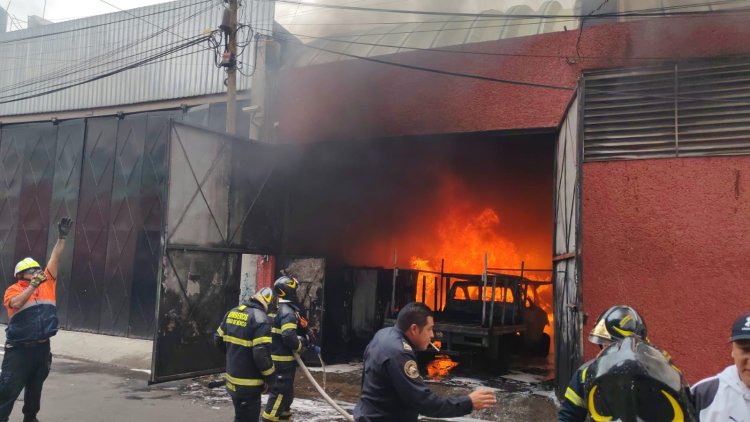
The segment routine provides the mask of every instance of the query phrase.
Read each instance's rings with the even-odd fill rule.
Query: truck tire
[[[548,334],[544,333],[539,341],[530,348],[530,352],[531,356],[546,357],[549,355],[551,340],[550,336]]]

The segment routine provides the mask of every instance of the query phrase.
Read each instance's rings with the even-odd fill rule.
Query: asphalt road
[[[146,421],[173,422],[196,421],[205,422],[232,421],[233,413],[231,403],[209,403],[199,397],[186,396],[183,388],[184,382],[162,384],[149,387],[147,383],[147,374],[108,366],[59,358],[54,358],[52,366],[52,371],[44,386],[41,410],[37,418],[42,422],[125,422]],[[22,422],[23,416],[21,412],[23,393],[14,407],[10,422]]]

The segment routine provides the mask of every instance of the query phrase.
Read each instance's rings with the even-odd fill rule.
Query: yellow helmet
[[[268,312],[270,304],[272,303],[274,297],[274,293],[272,289],[267,287],[264,287],[257,292],[253,295],[252,300],[254,300],[263,306],[264,310]]]
[[[30,269],[36,268],[41,270],[41,265],[33,259],[28,257],[20,261],[16,264],[14,272],[14,276],[18,276],[18,274]]]

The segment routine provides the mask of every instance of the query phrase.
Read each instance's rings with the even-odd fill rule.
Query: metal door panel
[[[20,196],[15,257],[31,256],[43,265],[47,258],[46,254],[47,250],[49,222],[49,212],[52,193],[53,176],[55,168],[57,127],[51,123],[37,123],[22,126],[18,134],[24,138],[24,154],[21,160],[23,178],[20,192]]]
[[[0,170],[0,279],[3,290],[10,284],[14,282],[13,277],[13,271],[16,261],[15,251],[20,189],[22,181],[22,158],[24,154],[24,143],[21,134],[21,129],[17,126],[7,126],[2,128],[0,139],[0,157],[1,161]],[[6,312],[0,312],[0,322],[7,323],[7,316]]]
[[[76,241],[73,257],[73,278],[71,283],[68,307],[68,326],[77,330],[95,332],[99,331],[103,282],[105,275],[110,215],[111,197],[118,121],[113,116],[88,120],[84,159],[80,193],[78,217],[75,225],[76,233]]]
[[[238,284],[234,282],[239,276],[240,255],[199,251],[184,251],[168,249],[165,255],[158,314],[157,340],[154,344],[151,382],[160,382],[223,371],[225,363],[224,357],[213,343],[213,336],[225,313],[238,302]]]
[[[137,238],[141,225],[140,195],[141,175],[146,129],[146,115],[136,115],[127,117],[119,122],[116,143],[116,152],[113,164],[113,175],[106,261],[103,282],[100,287],[102,298],[99,333],[120,336],[127,336],[128,330],[131,295]]]
[[[59,123],[58,127],[54,166],[55,164],[49,219],[51,228],[48,232],[47,247],[47,257],[51,252],[57,240],[56,224],[63,217],[67,217],[77,220],[78,200],[79,195],[86,123],[83,119]],[[66,240],[65,248],[58,264],[57,291],[57,311],[61,326],[67,328],[67,307],[70,288],[73,254],[76,238],[76,231],[72,230]]]
[[[262,249],[269,244],[279,244],[278,240],[255,234],[260,232],[245,226],[249,224],[270,224],[261,220],[267,217],[265,190],[272,184],[267,176],[274,166],[275,159],[269,147],[194,126],[173,122],[170,128],[167,155],[169,159],[165,224],[162,248],[164,252],[157,305],[157,317],[152,366],[151,383],[223,371],[224,358],[213,345],[213,335],[226,311],[238,304],[241,256],[246,253],[271,254],[275,251]]]
[[[580,210],[580,185],[581,143],[579,139],[579,104],[577,99],[571,106],[565,121],[561,129],[556,149],[554,206],[555,212],[554,252],[553,265],[554,270],[555,314],[555,359],[558,388],[558,396],[562,397],[568,382],[580,364],[582,356],[582,340],[581,335],[582,325],[579,244]]]
[[[142,224],[137,234],[130,305],[130,318],[128,335],[131,337],[152,339],[155,331],[155,316],[161,248],[161,232],[163,224],[163,205],[167,174],[167,143],[171,119],[178,120],[182,114],[179,110],[169,112],[149,113],[146,125],[146,132],[142,163],[142,172],[140,186],[139,206]]]

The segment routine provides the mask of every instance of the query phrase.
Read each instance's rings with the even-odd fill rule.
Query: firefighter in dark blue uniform
[[[647,340],[647,329],[644,321],[637,311],[631,307],[623,305],[617,305],[610,308],[599,316],[594,327],[590,333],[588,338],[590,342],[602,348],[622,341],[626,338],[634,335]],[[573,376],[566,391],[565,396],[558,415],[558,422],[584,422],[589,414],[584,394],[586,378],[589,367],[595,360],[594,359],[583,364]]]
[[[637,335],[632,335],[606,348],[589,366],[585,376],[584,399],[592,421],[655,421],[694,422],[698,421],[688,387],[681,372],[672,363],[668,355]]]
[[[273,319],[272,338],[272,357],[276,370],[276,376],[264,411],[262,415],[262,421],[291,421],[291,407],[294,397],[294,383],[297,364],[293,356],[294,352],[300,354],[309,346],[306,334],[307,322],[301,314],[301,309],[298,303],[297,294],[299,283],[294,277],[282,276],[274,282],[274,292],[278,298],[278,310]]]
[[[416,352],[425,350],[432,340],[434,323],[431,310],[422,303],[410,303],[399,312],[395,327],[380,329],[365,350],[361,398],[354,408],[354,417],[357,422],[416,422],[419,415],[434,417],[456,417],[468,414],[475,410],[485,409],[496,403],[494,392],[487,390],[477,390],[466,396],[440,397],[431,392],[420,375],[416,361]]]
[[[261,393],[272,383],[275,370],[271,355],[271,322],[267,314],[269,306],[273,300],[273,291],[269,288],[263,288],[256,293],[248,303],[243,303],[228,312],[214,336],[216,346],[226,353],[226,388],[233,401],[235,412],[234,422],[258,422],[261,409]]]

